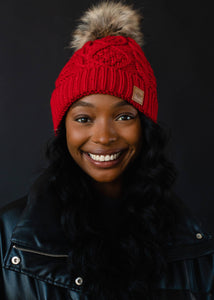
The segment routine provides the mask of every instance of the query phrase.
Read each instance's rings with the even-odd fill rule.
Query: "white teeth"
[[[108,155],[105,157],[105,161],[109,161],[110,159],[110,155]]]
[[[118,153],[110,155],[97,155],[90,153],[88,153],[91,158],[96,161],[110,161],[114,160],[118,158],[121,152],[118,152]]]

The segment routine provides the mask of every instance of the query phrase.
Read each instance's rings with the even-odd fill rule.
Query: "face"
[[[78,165],[92,178],[98,182],[113,182],[120,178],[129,164],[131,164],[138,154],[141,147],[141,143],[142,137],[140,119],[137,110],[127,102],[115,96],[99,94],[93,94],[82,98],[73,104],[67,113],[65,123],[67,144],[69,152]]]

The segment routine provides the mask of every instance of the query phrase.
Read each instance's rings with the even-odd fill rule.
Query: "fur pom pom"
[[[80,20],[80,23],[74,32],[72,41],[70,43],[70,47],[76,50],[80,49],[87,41],[91,41],[102,38],[108,36],[117,36],[119,35],[133,38],[141,47],[143,44],[143,35],[141,31],[140,24],[142,17],[139,12],[133,9],[132,6],[121,3],[123,2],[104,1],[92,7],[91,9],[87,10]]]

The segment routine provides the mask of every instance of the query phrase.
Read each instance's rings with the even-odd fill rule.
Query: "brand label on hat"
[[[143,105],[144,97],[144,91],[139,88],[135,86],[133,88],[132,100],[142,105]]]

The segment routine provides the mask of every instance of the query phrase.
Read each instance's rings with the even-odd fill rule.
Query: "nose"
[[[112,123],[113,122],[108,122],[104,120],[101,121],[103,122],[98,122],[93,128],[93,142],[97,144],[108,145],[116,141],[118,137],[118,135],[116,129]]]

